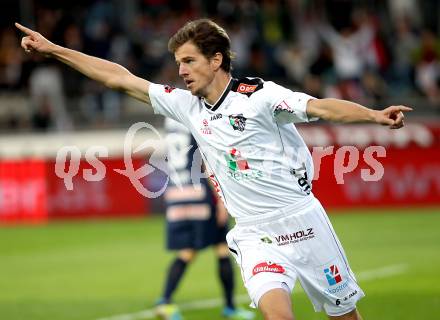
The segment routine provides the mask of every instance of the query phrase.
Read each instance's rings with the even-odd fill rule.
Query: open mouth
[[[185,80],[185,83],[188,88],[194,81],[192,80]]]

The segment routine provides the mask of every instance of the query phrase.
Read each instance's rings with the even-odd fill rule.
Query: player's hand
[[[24,33],[26,34],[21,41],[21,45],[24,50],[28,53],[33,52],[37,52],[45,55],[50,56],[56,46],[51,42],[44,37],[39,33],[21,25],[21,24],[15,22],[15,26]]]
[[[404,126],[404,112],[412,111],[414,109],[404,106],[400,105],[398,106],[391,106],[381,111],[377,111],[376,116],[376,122],[380,124],[388,126],[392,129],[398,129]]]

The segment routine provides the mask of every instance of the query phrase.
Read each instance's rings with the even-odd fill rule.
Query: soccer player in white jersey
[[[169,48],[176,58],[179,75],[183,78],[188,91],[152,83],[135,76],[122,66],[53,44],[38,33],[18,24],[16,26],[25,33],[21,45],[28,52],[34,51],[57,59],[110,88],[122,91],[154,107],[154,111],[184,124],[194,136],[210,173],[211,179],[230,214],[235,218],[236,224],[227,237],[230,249],[240,267],[243,280],[253,304],[260,309],[265,319],[289,320],[294,318],[290,295],[296,280],[300,282],[317,312],[323,310],[330,319],[362,319],[355,304],[364,294],[352,273],[341,245],[324,210],[311,191],[313,172],[311,157],[294,124],[319,119],[343,123],[360,122],[377,123],[395,129],[403,126],[403,112],[413,110],[404,106],[391,106],[379,111],[370,109],[352,102],[334,99],[317,99],[302,93],[293,92],[274,83],[252,78],[237,80],[231,77],[231,54],[229,37],[223,29],[210,20],[202,19],[187,23],[170,39]]]

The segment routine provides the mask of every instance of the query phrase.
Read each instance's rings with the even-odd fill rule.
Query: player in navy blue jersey
[[[218,260],[218,275],[222,286],[224,298],[224,307],[222,313],[224,317],[234,319],[253,319],[253,313],[236,307],[233,299],[234,281],[233,268],[229,256],[229,251],[226,242],[228,215],[226,210],[221,201],[217,201],[214,193],[206,178],[200,178],[202,164],[200,155],[197,150],[197,144],[189,131],[181,124],[168,118],[165,121],[166,138],[168,151],[168,161],[170,168],[170,180],[165,193],[166,211],[166,241],[168,250],[177,251],[176,257],[170,264],[166,277],[163,293],[156,307],[156,313],[163,319],[177,320],[182,318],[179,309],[172,301],[172,297],[180,282],[188,266],[195,258],[199,250],[213,246]]]

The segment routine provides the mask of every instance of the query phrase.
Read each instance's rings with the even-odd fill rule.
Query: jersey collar
[[[234,79],[231,77],[228,84],[220,97],[214,105],[209,104],[203,97],[202,99],[204,104],[206,108],[212,111],[216,111],[224,101],[232,87],[234,83]]]

